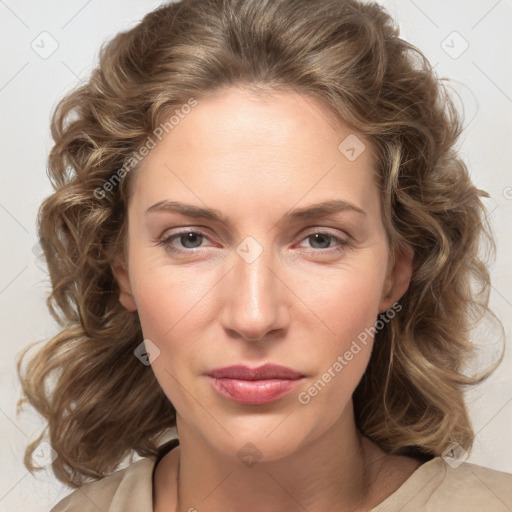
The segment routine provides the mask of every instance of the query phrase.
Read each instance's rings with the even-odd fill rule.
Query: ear
[[[379,305],[379,313],[383,313],[387,310],[404,295],[408,288],[412,274],[414,252],[412,248],[408,246],[405,250],[396,250],[389,260],[387,274],[383,287],[381,301]]]
[[[127,265],[123,258],[118,257],[112,265],[111,264],[112,271],[120,289],[119,300],[123,307],[130,312],[136,311],[137,309],[131,286]]]

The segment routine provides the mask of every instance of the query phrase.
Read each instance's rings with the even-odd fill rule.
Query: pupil
[[[186,245],[191,242],[193,247],[194,245],[194,239],[199,239],[198,238],[198,235],[194,233],[189,233],[185,235],[185,243],[184,245],[189,248],[191,248],[192,247]],[[196,240],[197,243],[198,240]]]
[[[318,238],[320,238],[320,244],[323,238],[325,242],[328,242],[328,237],[325,236],[325,235],[317,233],[313,235],[314,239],[314,243],[316,243],[318,242]]]

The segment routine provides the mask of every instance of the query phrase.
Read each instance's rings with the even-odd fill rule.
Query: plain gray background
[[[51,146],[49,131],[50,112],[62,96],[86,77],[94,65],[101,43],[119,31],[129,28],[161,3],[155,0],[106,0],[30,1],[0,0],[0,131],[0,237],[1,242],[0,299],[3,356],[0,363],[0,511],[47,511],[70,490],[57,481],[48,468],[32,477],[21,463],[25,445],[39,433],[43,424],[33,411],[16,416],[16,404],[20,391],[15,372],[14,361],[21,348],[33,340],[49,339],[57,329],[45,306],[48,283],[42,263],[37,258],[36,214],[40,201],[52,191],[45,173],[46,156]],[[420,48],[434,65],[439,75],[453,80],[452,87],[466,113],[466,130],[459,149],[469,165],[474,182],[493,196],[486,203],[498,242],[497,258],[492,268],[491,306],[503,322],[508,346],[512,339],[512,237],[509,230],[512,217],[512,122],[512,38],[511,34],[512,0],[453,1],[415,0],[387,0],[379,2],[388,7],[400,24],[402,36]],[[510,433],[512,414],[512,358],[508,347],[505,360],[494,376],[467,397],[477,437],[469,462],[512,473],[512,451]],[[484,324],[473,335],[482,347],[482,360],[491,360],[497,349],[496,336]]]

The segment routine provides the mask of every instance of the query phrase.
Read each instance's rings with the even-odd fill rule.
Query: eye
[[[189,252],[194,249],[200,248],[202,239],[207,238],[207,235],[201,232],[192,230],[185,230],[166,237],[165,237],[158,242],[158,245],[164,246],[167,251],[181,253]],[[179,241],[182,247],[180,247],[173,244],[175,240]]]
[[[203,240],[209,238],[206,234],[200,231],[188,229],[164,237],[156,244],[164,247],[166,251],[174,253],[190,253],[205,246],[202,245]],[[328,232],[322,231],[307,234],[301,241],[310,241],[313,249],[308,252],[321,253],[326,253],[339,252],[345,249],[346,246],[350,245],[350,240],[340,237]],[[179,241],[179,245],[175,244]]]
[[[321,231],[317,231],[306,236],[303,240],[305,241],[309,240],[314,249],[319,249],[313,252],[330,252],[335,251],[335,252],[344,250],[346,246],[350,244],[350,240],[334,235],[328,232]],[[333,243],[336,244],[334,248],[332,247]]]

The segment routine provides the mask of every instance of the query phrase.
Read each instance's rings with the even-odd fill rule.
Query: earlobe
[[[119,296],[119,300],[123,307],[130,312],[135,312],[137,308],[134,297],[132,292],[129,274],[125,263],[119,260],[117,260],[111,267],[112,271],[120,289]]]
[[[379,306],[379,313],[383,313],[387,310],[404,295],[408,288],[412,274],[414,253],[412,248],[408,247],[404,250],[395,252],[394,258],[390,258],[390,266],[383,288],[383,292]]]

